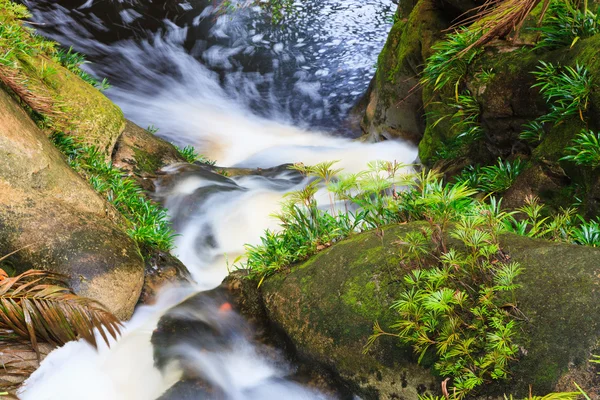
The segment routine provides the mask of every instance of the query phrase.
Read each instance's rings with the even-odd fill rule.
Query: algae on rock
[[[363,354],[362,349],[372,331],[372,324],[376,319],[386,330],[398,316],[389,308],[400,292],[404,272],[399,256],[400,246],[396,241],[398,236],[421,229],[422,223],[384,227],[383,238],[374,232],[360,234],[337,244],[292,269],[288,274],[278,274],[265,280],[261,288],[269,317],[287,333],[299,350],[335,367],[341,376],[354,384],[358,393],[366,398],[392,398],[396,396],[412,398],[427,391],[437,393],[440,386],[424,367],[432,366],[427,360],[419,367],[411,350],[400,346],[393,337],[381,338],[369,353]],[[600,376],[595,375],[595,369],[588,361],[598,345],[600,338],[600,281],[597,263],[600,251],[594,248],[537,240],[505,233],[500,239],[502,248],[512,260],[517,262],[525,269],[517,282],[523,286],[517,292],[518,308],[524,315],[518,340],[521,349],[519,359],[511,368],[511,378],[507,383],[498,382],[488,385],[480,392],[479,396],[500,396],[505,393],[526,397],[531,387],[534,394],[546,394],[556,390],[570,389],[565,384],[572,376],[586,377],[580,384],[593,396],[600,383]]]

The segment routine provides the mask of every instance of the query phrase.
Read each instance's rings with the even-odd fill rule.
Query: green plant
[[[582,394],[582,390],[578,392],[562,392],[552,393],[542,396],[537,396],[531,395],[524,400],[575,400],[579,399]],[[459,399],[456,395],[449,395],[444,397],[440,396],[426,395],[418,395],[418,400],[457,400]],[[504,399],[507,400],[514,400],[513,395],[507,396],[505,394]]]
[[[70,71],[77,75],[86,82],[102,91],[108,89],[110,86],[106,78],[101,81],[99,81],[94,77],[81,69],[81,65],[88,63],[83,55],[74,51],[72,47],[67,48],[69,49],[59,48],[53,52],[52,57],[56,62],[58,62]]]
[[[405,256],[416,261],[416,269],[404,276],[405,289],[392,307],[399,313],[399,320],[391,327],[395,333],[385,333],[377,323],[367,346],[371,345],[381,335],[396,335],[402,343],[412,345],[420,364],[427,355],[437,358],[434,367],[439,373],[452,379],[454,396],[462,398],[489,379],[505,379],[508,375],[508,362],[516,359],[517,347],[515,343],[516,322],[506,308],[506,304],[515,304],[514,291],[519,287],[514,280],[523,271],[518,264],[506,260],[499,256],[499,247],[484,218],[479,215],[463,216],[449,235],[460,241],[461,246],[447,250],[445,245],[432,234],[413,234],[403,238],[401,243],[405,244]],[[447,234],[443,226],[437,225],[442,235]],[[433,221],[444,224],[444,218]]]
[[[512,161],[503,161],[499,158],[496,165],[482,167],[476,166],[469,166],[459,175],[454,179],[459,183],[465,183],[470,187],[486,193],[501,193],[510,188],[518,176],[524,168],[524,164],[519,159]]]
[[[159,128],[158,128],[153,125],[149,125],[146,129],[147,132],[154,135],[155,134],[159,132]]]
[[[522,126],[524,129],[520,135],[520,138],[528,142],[533,143],[537,143],[541,142],[544,136],[545,132],[544,128],[543,123],[538,120],[537,119]]]
[[[480,106],[476,99],[471,95],[468,90],[461,94],[456,93],[456,100],[449,105],[456,111],[450,115],[444,115],[439,118],[433,123],[432,127],[436,126],[444,119],[449,118],[452,124],[451,130],[457,133],[437,152],[437,156],[441,159],[452,159],[462,155],[469,146],[483,137],[484,132],[479,122],[480,116]]]
[[[292,13],[293,9],[293,0],[269,0],[257,2],[261,7],[267,11],[271,18],[271,21],[275,24],[279,24],[284,20],[286,16]]]
[[[216,161],[207,159],[202,155],[198,154],[198,153],[194,147],[189,145],[182,148],[178,147],[179,146],[174,145],[181,157],[185,159],[188,163],[192,164],[193,163],[198,162],[212,166],[216,165]],[[151,126],[147,128],[147,131],[154,134],[154,133],[158,132],[158,128],[153,127],[155,126]]]
[[[578,115],[582,121],[584,120],[583,113],[587,110],[589,103],[589,98],[592,88],[592,78],[588,69],[584,66],[577,64],[575,68],[568,66],[561,67],[553,64],[540,61],[540,65],[534,73],[537,81],[532,87],[538,87],[541,93],[545,98],[546,102],[550,105],[550,112],[539,120],[539,122],[546,122],[559,123],[572,116]]]
[[[440,90],[450,83],[454,85],[457,95],[460,82],[467,72],[469,66],[482,50],[478,48],[473,48],[464,53],[481,36],[480,32],[470,30],[466,28],[461,28],[455,32],[447,35],[445,40],[440,41],[432,46],[433,54],[427,59],[425,67],[422,74],[421,83],[430,86],[435,90]]]
[[[72,168],[81,173],[88,179],[93,188],[105,197],[127,220],[126,232],[145,249],[158,249],[162,251],[168,251],[172,249],[175,235],[170,226],[166,210],[154,203],[146,197],[138,184],[120,170],[104,160],[104,156],[96,148],[80,145],[73,137],[60,133],[55,133],[50,137],[54,143],[65,156]]]
[[[569,154],[561,158],[561,160],[572,161],[577,165],[591,167],[595,168],[600,166],[600,142],[598,134],[590,130],[582,130],[573,141],[573,145],[566,149]]]
[[[476,74],[475,73],[475,78],[483,85],[485,85],[495,78],[496,74],[492,68],[491,68],[487,70],[483,70]]]
[[[176,147],[180,155],[189,163],[193,163],[198,160],[200,156],[198,154],[193,146],[186,146],[182,148]]]
[[[547,48],[551,49],[568,46],[573,46],[578,40],[592,36],[600,32],[600,18],[598,12],[595,13],[588,9],[587,5],[580,9],[571,0],[552,0],[541,27],[536,29],[540,32],[541,38],[536,47],[537,48]]]

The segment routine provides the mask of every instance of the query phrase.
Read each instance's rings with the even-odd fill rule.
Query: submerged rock
[[[194,295],[170,310],[162,317],[152,336],[155,365],[163,370],[175,362],[182,371],[182,378],[161,396],[159,400],[176,400],[204,398],[211,399],[226,398],[234,393],[249,399],[268,399],[278,393],[291,399],[318,398],[315,389],[331,398],[354,399],[351,389],[330,369],[298,354],[287,336],[276,328],[266,317],[264,306],[256,288],[243,284],[239,275],[233,274],[219,288]],[[258,372],[255,377],[252,371],[247,371],[244,377],[236,376],[250,359]]]
[[[362,353],[375,321],[379,322],[384,330],[393,331],[390,327],[398,317],[390,307],[402,288],[403,269],[400,262],[398,237],[421,227],[420,223],[385,227],[383,235],[372,232],[357,235],[335,245],[285,273],[280,273],[263,281],[261,291],[268,318],[289,336],[297,350],[334,369],[355,389],[355,393],[366,399],[414,398],[426,392],[439,393],[440,381],[423,366],[418,365],[411,349],[401,345],[395,337],[381,337],[367,353]],[[525,269],[519,280],[522,287],[516,294],[519,309],[526,318],[520,324],[521,332],[517,342],[521,347],[521,358],[511,366],[511,380],[486,385],[478,394],[484,397],[512,394],[517,398],[528,397],[530,386],[534,394],[545,394],[555,390],[572,390],[571,381],[576,380],[593,397],[600,386],[600,376],[594,374],[597,369],[588,362],[594,352],[598,355],[600,339],[600,249],[531,239],[506,233],[501,239],[502,249]]]

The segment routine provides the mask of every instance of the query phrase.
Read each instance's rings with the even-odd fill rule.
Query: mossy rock
[[[378,59],[378,69],[368,94],[368,103],[362,125],[364,133],[375,139],[386,138],[386,139],[399,138],[418,143],[422,136],[425,128],[421,90],[419,83],[419,76],[424,62],[431,53],[431,46],[444,35],[442,31],[450,26],[450,22],[434,0],[420,0],[414,6],[401,4],[398,13],[398,19],[392,28],[387,41]],[[410,9],[411,11],[406,19],[406,12]]]
[[[411,350],[400,346],[397,339],[390,337],[380,338],[368,353],[362,352],[376,320],[385,331],[394,331],[390,327],[399,316],[389,308],[398,297],[404,272],[400,264],[398,237],[422,227],[422,223],[385,227],[382,232],[370,232],[351,237],[318,254],[306,262],[265,280],[261,287],[269,318],[281,326],[299,349],[336,368],[340,375],[354,384],[363,398],[416,398],[417,393],[438,392],[440,380],[424,368],[432,365],[430,360],[419,366]],[[523,286],[516,292],[517,306],[525,317],[520,323],[520,359],[511,366],[510,381],[486,384],[477,395],[483,398],[512,394],[519,398],[527,397],[531,388],[534,394],[546,394],[556,389],[574,389],[565,385],[572,378],[581,376],[580,384],[594,396],[600,382],[589,360],[600,344],[600,249],[531,239],[506,233],[501,239],[502,249],[525,269],[518,282]]]
[[[125,127],[125,119],[120,108],[113,103],[97,89],[43,53],[19,60],[19,69],[15,70],[17,84],[34,98],[47,99],[49,110],[35,110],[50,120],[44,124],[49,127],[48,131],[60,131],[77,138],[80,143],[96,147],[109,158],[116,142]]]
[[[112,159],[113,165],[129,173],[143,188],[149,192],[155,192],[154,180],[161,169],[174,164],[184,163],[188,162],[181,155],[174,145],[154,135],[130,121],[127,121],[125,129],[117,141],[112,154]]]
[[[121,319],[128,319],[132,314],[142,287],[144,272],[144,264],[136,243],[120,228],[121,218],[116,211],[68,166],[62,155],[9,95],[0,89],[0,255],[21,249],[4,262],[12,266],[12,272],[18,273],[30,268],[46,269],[67,275],[71,286],[78,294],[98,300]]]
[[[282,273],[265,280],[261,287],[269,317],[287,333],[301,352],[309,353],[315,358],[334,367],[343,378],[353,383],[357,395],[366,399],[417,398],[417,394],[436,391],[439,385],[427,369],[417,365],[410,349],[398,346],[398,341],[390,337],[384,337],[377,341],[368,353],[362,354],[376,320],[385,328],[394,323],[396,317],[389,307],[398,296],[402,284],[398,269],[400,261],[397,247],[393,244],[398,234],[409,231],[410,227],[398,226],[392,231],[385,231],[382,238],[373,233],[358,235],[344,241],[317,255],[304,264],[294,267],[289,274]]]

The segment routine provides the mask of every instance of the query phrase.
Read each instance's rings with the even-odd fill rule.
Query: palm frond
[[[120,321],[108,311],[97,301],[75,295],[71,290],[66,287],[65,277],[52,272],[36,270],[27,271],[15,277],[9,277],[0,269],[0,329],[10,333],[9,337],[15,338],[28,339],[39,357],[38,340],[60,345],[73,340],[83,338],[93,346],[97,345],[94,334],[94,328],[98,331],[109,346],[108,336],[115,338],[120,334]]]

